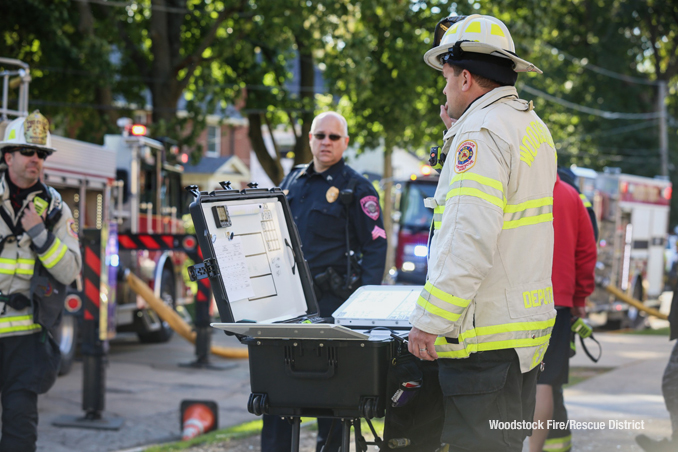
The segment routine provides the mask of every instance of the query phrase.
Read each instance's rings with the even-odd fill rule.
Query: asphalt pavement
[[[112,431],[54,427],[51,422],[63,415],[82,416],[82,363],[76,362],[68,375],[59,378],[53,388],[39,399],[38,452],[93,452],[114,451],[142,445],[160,443],[180,439],[179,405],[183,399],[215,400],[219,407],[219,427],[227,427],[255,419],[245,408],[250,393],[248,360],[228,360],[212,356],[211,361],[224,370],[194,369],[179,367],[179,363],[188,363],[194,360],[194,347],[176,334],[165,344],[140,344],[133,334],[123,334],[111,342],[106,378],[105,417],[121,417],[125,423],[119,431]],[[212,343],[222,346],[242,347],[237,340],[215,330]]]
[[[193,361],[193,346],[176,336],[167,344],[141,345],[133,335],[122,335],[112,342],[106,379],[106,416],[120,416],[125,422],[119,431],[109,431],[54,427],[51,422],[61,415],[82,415],[82,364],[76,361],[70,374],[60,378],[50,392],[39,399],[40,417],[38,451],[51,452],[80,451],[117,451],[148,444],[154,444],[178,439],[180,433],[179,406],[182,399],[203,399],[216,401],[219,405],[220,428],[224,428],[257,418],[247,412],[246,405],[249,394],[249,373],[247,360],[229,360],[213,357],[212,362],[228,368],[224,370],[200,370],[181,368],[178,364]],[[610,369],[565,390],[565,398],[571,419],[582,424],[582,428],[573,430],[574,451],[640,451],[633,439],[641,432],[656,438],[670,435],[670,424],[661,393],[661,377],[673,344],[664,336],[631,335],[612,333],[595,334],[604,348],[600,363],[594,364],[580,351],[571,361],[571,366]],[[212,338],[218,345],[242,347],[236,340],[216,331]],[[596,425],[597,429],[583,429]]]

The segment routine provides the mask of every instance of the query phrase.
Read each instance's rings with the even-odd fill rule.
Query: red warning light
[[[663,188],[663,197],[668,200],[670,200],[672,195],[672,187],[670,186]]]
[[[70,312],[75,312],[79,310],[81,308],[82,304],[80,297],[74,294],[72,294],[67,297],[65,304],[66,309]]]
[[[147,132],[147,128],[145,125],[139,124],[133,124],[131,128],[131,134],[135,136],[145,136]]]
[[[196,244],[196,241],[194,237],[188,236],[183,239],[183,247],[190,250],[195,248]]]
[[[184,153],[183,152],[180,156],[180,160],[182,162],[180,163],[187,164],[189,160],[189,158],[188,154]]]

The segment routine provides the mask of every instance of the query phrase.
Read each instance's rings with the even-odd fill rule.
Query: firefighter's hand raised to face
[[[43,216],[38,215],[36,211],[35,206],[33,202],[29,202],[27,207],[24,210],[23,214],[21,218],[21,223],[24,231],[28,231],[33,227],[43,222],[44,222],[44,216],[47,211],[43,212]]]
[[[408,349],[411,354],[421,359],[431,361],[439,358],[435,350],[435,342],[437,335],[424,332],[415,327],[413,327],[409,334],[408,343]]]

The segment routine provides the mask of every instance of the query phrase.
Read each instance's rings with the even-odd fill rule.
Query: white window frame
[[[221,148],[221,129],[220,125],[207,125],[206,155],[208,157],[219,157]],[[213,141],[210,137],[210,133],[214,129],[216,132]],[[212,142],[214,145],[214,149],[210,149],[210,145]]]

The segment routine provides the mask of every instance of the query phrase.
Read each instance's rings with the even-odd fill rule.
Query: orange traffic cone
[[[202,434],[216,429],[218,424],[218,408],[216,403],[212,401],[186,400],[181,402],[182,437],[182,440],[186,441]]]

